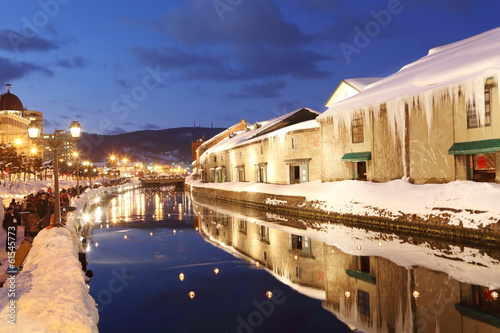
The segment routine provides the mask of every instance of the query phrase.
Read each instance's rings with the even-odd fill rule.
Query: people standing
[[[12,207],[8,207],[6,210],[4,218],[2,225],[3,228],[6,232],[6,252],[10,252],[15,251],[16,242],[17,236],[17,221],[14,220],[14,216],[13,213],[14,209]]]

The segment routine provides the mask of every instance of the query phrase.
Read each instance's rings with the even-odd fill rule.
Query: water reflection
[[[388,332],[500,332],[500,302],[497,297],[500,286],[500,252],[498,248],[480,248],[411,237],[398,236],[333,224],[291,218],[198,198],[194,202],[195,226],[200,228],[201,235],[210,243],[234,255],[252,260],[257,267],[263,267],[281,281],[308,296],[324,300],[323,307],[354,328],[363,331]]]

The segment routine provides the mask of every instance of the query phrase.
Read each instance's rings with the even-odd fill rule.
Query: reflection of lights
[[[270,291],[267,291],[266,293],[266,297],[269,299],[271,299],[273,295],[274,294]]]
[[[298,255],[295,255],[294,258],[294,260],[298,260]]]
[[[216,275],[219,273],[219,269],[217,268],[216,269],[215,267],[214,272]]]
[[[350,291],[345,291],[345,294],[344,294],[347,299],[349,299],[351,295]]]
[[[127,239],[129,237],[126,235],[124,235],[124,239]]]
[[[153,232],[150,232],[150,236],[153,236]]]
[[[185,277],[183,273],[180,273],[179,276],[180,281],[183,281]]]
[[[413,297],[416,299],[418,299],[420,295],[420,293],[419,292],[415,290],[413,293]]]
[[[190,299],[194,299],[195,295],[194,291],[190,291],[189,293],[189,297]]]
[[[491,294],[493,300],[496,301],[498,300],[499,296],[498,292],[497,291],[493,291]]]
[[[260,263],[259,262],[255,262],[255,265],[257,268],[260,267]]]

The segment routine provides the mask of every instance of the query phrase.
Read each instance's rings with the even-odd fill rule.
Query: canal
[[[481,248],[360,229],[332,223],[293,218],[190,196],[170,188],[148,189],[144,188],[123,193],[99,207],[92,213],[96,223],[88,238],[88,267],[95,273],[90,282],[90,292],[98,304],[100,332],[346,332],[356,329],[362,332],[492,332],[500,329],[500,302],[497,297],[500,284],[500,250],[496,248]]]

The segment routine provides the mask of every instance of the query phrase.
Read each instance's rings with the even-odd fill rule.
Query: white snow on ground
[[[15,289],[15,298],[8,296],[8,283],[4,288],[0,288],[0,332],[97,332],[98,313],[94,299],[90,296],[81,265],[78,259],[78,252],[84,252],[74,226],[79,216],[90,205],[96,203],[101,197],[109,193],[122,190],[131,185],[117,187],[102,187],[96,190],[88,190],[82,194],[79,199],[72,199],[72,205],[78,209],[68,215],[66,228],[43,229],[34,239],[33,245],[25,261],[22,271],[16,276]],[[33,182],[19,185],[25,192],[13,191],[13,194],[0,185],[0,193],[6,201],[10,201],[13,195],[18,199],[29,193],[44,189],[53,184],[49,182]],[[0,273],[4,272],[7,267],[7,255],[4,250],[5,244],[5,232],[2,228],[0,232],[0,260],[2,264]],[[12,311],[8,308],[10,299],[15,299],[15,326],[9,324],[7,315]],[[20,226],[18,230],[17,249],[23,238],[24,227]],[[65,186],[70,187],[73,183],[62,183],[61,189]]]
[[[345,253],[353,255],[383,257],[402,267],[422,266],[435,271],[445,272],[453,278],[461,282],[480,285],[495,289],[500,288],[500,261],[481,250],[469,247],[449,246],[445,249],[433,247],[430,243],[412,244],[404,241],[397,235],[384,234],[339,224],[318,223],[317,228],[298,229],[280,224],[288,218],[282,216],[278,217],[266,215],[270,222],[259,219],[254,216],[250,217],[231,211],[227,211],[216,206],[201,204],[213,211],[228,215],[254,223],[267,226],[273,229],[277,229],[287,233],[299,235],[337,247]],[[233,253],[226,248],[233,248],[211,239],[227,251]]]
[[[342,214],[380,216],[396,218],[404,214],[415,214],[421,218],[426,219],[431,216],[448,216],[449,224],[458,226],[461,222],[464,227],[477,229],[500,221],[500,184],[490,183],[481,183],[469,181],[456,181],[445,184],[435,184],[415,185],[401,179],[383,183],[366,182],[351,180],[321,183],[320,181],[289,185],[276,185],[261,183],[249,182],[203,183],[186,178],[186,182],[196,187],[216,188],[221,190],[236,191],[260,192],[272,195],[294,195],[303,196],[310,201],[318,201],[314,204],[315,208]],[[280,204],[279,200],[270,197],[268,204]],[[441,211],[442,208],[449,209]]]
[[[22,273],[16,276],[15,283],[15,298],[8,297],[8,284],[0,290],[0,332],[97,332],[98,312],[93,299],[89,294],[80,262],[78,260],[78,252],[69,229],[65,228],[53,228],[49,230],[42,230],[34,240],[33,245],[26,259]],[[15,327],[8,323],[7,319],[10,312],[8,306],[10,299],[15,299]]]

